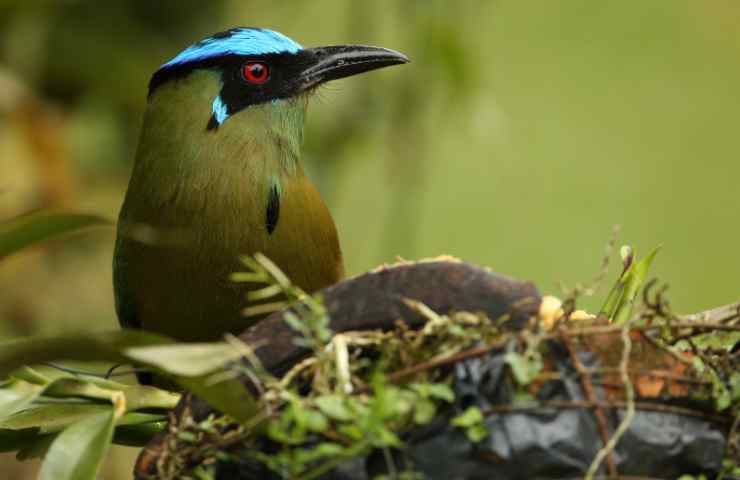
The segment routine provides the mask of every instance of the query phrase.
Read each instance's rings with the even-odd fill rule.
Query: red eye
[[[257,62],[248,62],[242,68],[242,73],[245,80],[254,84],[264,84],[269,78],[269,68],[265,63]]]

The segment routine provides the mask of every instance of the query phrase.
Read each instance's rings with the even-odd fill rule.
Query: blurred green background
[[[321,90],[309,113],[304,158],[336,219],[350,275],[402,256],[410,259],[449,253],[515,277],[534,280],[544,292],[560,294],[560,286],[588,280],[596,274],[614,223],[622,225],[621,241],[635,244],[642,252],[663,243],[654,272],[671,285],[670,297],[678,312],[691,312],[740,298],[738,238],[740,231],[740,3],[735,0],[477,1],[408,0],[277,2],[265,0],[0,1],[0,220],[37,208],[66,208],[116,217],[129,174],[151,72],[186,46],[209,34],[239,25],[268,27],[282,32],[308,46],[342,43],[376,44],[403,51],[414,61],[410,64],[335,83]],[[0,336],[12,336],[116,328],[110,283],[113,230],[100,228],[3,261],[0,265]],[[108,479],[129,478],[134,449],[116,448],[101,477]],[[35,464],[18,464],[7,454],[0,461],[4,478],[34,478]]]

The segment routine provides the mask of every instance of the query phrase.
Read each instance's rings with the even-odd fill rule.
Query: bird
[[[302,167],[301,153],[307,104],[314,91],[326,82],[409,61],[404,54],[385,48],[361,45],[340,45],[307,49],[281,33],[269,29],[240,27],[215,34],[191,45],[158,68],[149,81],[147,103],[131,176],[119,215],[113,262],[113,278],[116,313],[123,329],[142,329],[185,342],[215,341],[227,332],[238,334],[251,324],[240,312],[246,304],[244,286],[229,281],[230,274],[241,269],[238,257],[260,252],[273,261],[298,286],[310,293],[338,282],[344,275],[343,259],[335,225],[326,205]]]

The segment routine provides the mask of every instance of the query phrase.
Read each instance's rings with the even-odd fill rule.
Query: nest
[[[259,412],[251,422],[235,422],[193,395],[186,395],[171,418],[169,430],[152,441],[139,458],[136,469],[137,478],[180,478],[201,475],[234,479],[311,478],[356,480],[373,478],[488,479],[539,478],[676,478],[682,475],[708,475],[731,479],[732,462],[740,462],[740,379],[738,353],[695,339],[718,332],[738,332],[738,307],[719,309],[709,317],[679,317],[671,313],[663,293],[645,297],[642,313],[623,325],[613,325],[607,318],[570,311],[548,297],[543,299],[532,284],[515,281],[459,261],[435,261],[387,267],[336,285],[290,309],[275,313],[239,337],[250,353],[229,369],[258,400]]]

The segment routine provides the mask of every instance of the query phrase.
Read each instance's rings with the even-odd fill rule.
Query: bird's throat
[[[150,99],[143,127],[127,201],[134,201],[133,195],[148,205],[144,210],[163,208],[195,215],[223,215],[224,211],[236,214],[239,209],[254,209],[266,205],[274,191],[282,193],[285,183],[304,175],[299,162],[305,116],[308,98],[303,96],[251,106],[229,117],[216,129],[206,130],[212,102],[220,87],[220,79],[214,71],[196,71],[187,77],[160,87]],[[266,215],[251,211],[249,218],[264,219]]]

